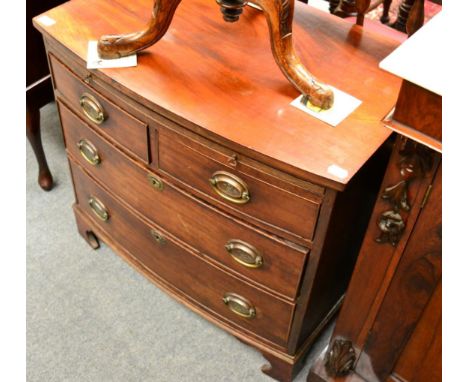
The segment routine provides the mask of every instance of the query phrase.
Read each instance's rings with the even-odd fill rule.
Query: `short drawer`
[[[312,240],[320,206],[321,196],[308,192],[269,174],[264,171],[242,163],[234,152],[230,153],[214,145],[208,146],[167,129],[160,129],[158,143],[158,154],[160,170],[178,179],[188,186],[196,189],[222,206],[253,218],[267,224],[289,232],[308,240]],[[323,188],[316,186],[318,192],[323,192]]]
[[[276,298],[244,282],[201,258],[188,250],[169,234],[158,226],[149,224],[126,208],[101,188],[80,170],[78,166],[72,164],[71,168],[76,191],[78,207],[114,240],[126,249],[138,261],[156,275],[180,291],[208,312],[257,335],[286,348],[286,345],[295,305]]]
[[[168,181],[138,165],[108,143],[80,120],[65,106],[59,103],[59,107],[65,134],[67,149],[71,156],[97,180],[109,190],[152,221],[161,226],[199,252],[207,256],[241,277],[250,280],[275,293],[293,300],[297,293],[308,252],[307,249],[269,235],[235,219],[177,189]]]
[[[138,158],[147,163],[149,162],[148,147],[148,136],[147,125],[143,122],[134,117],[82,81],[58,60],[51,53],[49,57],[56,89],[74,111],[80,114],[89,123],[107,137],[127,149]]]

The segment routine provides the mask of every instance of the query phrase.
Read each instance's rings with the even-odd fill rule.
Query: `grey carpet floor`
[[[32,382],[76,381],[87,382],[116,381],[120,382],[153,381],[169,382],[222,381],[265,382],[273,380],[261,373],[260,368],[265,362],[260,353],[242,343],[172,299],[134,270],[104,245],[94,252],[78,234],[71,208],[74,198],[55,102],[42,108],[42,131],[44,148],[56,185],[51,192],[43,192],[37,184],[37,165],[31,148],[27,145],[27,361],[27,381]],[[295,381],[306,381],[308,369],[315,355],[313,350],[308,357],[307,364]],[[319,341],[326,341],[330,333],[329,328]]]

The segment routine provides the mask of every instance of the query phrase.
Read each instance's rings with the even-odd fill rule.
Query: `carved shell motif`
[[[352,369],[354,365],[356,358],[355,351],[350,340],[335,339],[328,351],[326,356],[325,365],[326,370],[329,376],[335,377],[344,376],[348,374]]]

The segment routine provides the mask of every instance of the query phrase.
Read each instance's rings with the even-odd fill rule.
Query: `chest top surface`
[[[255,157],[281,164],[281,168],[306,179],[312,174],[326,185],[342,190],[353,176],[390,134],[389,130],[382,126],[381,120],[394,106],[401,80],[378,68],[378,63],[397,47],[397,42],[371,32],[300,3],[296,4],[293,28],[296,48],[305,66],[319,79],[361,100],[362,104],[337,127],[332,127],[291,106],[290,102],[300,95],[283,76],[276,64],[270,50],[268,29],[264,16],[257,10],[246,6],[239,22],[225,23],[215,1],[199,0],[186,0],[181,3],[167,33],[160,41],[138,56],[138,66],[133,68],[101,69],[93,72],[103,80],[118,86],[139,103],[191,129],[225,143],[244,148]],[[132,32],[143,29],[152,9],[153,0],[98,0],[94,1],[74,0],[45,13],[56,22],[48,27],[35,20],[36,27],[75,54],[79,60],[86,60],[88,40],[97,40],[102,34]],[[348,175],[340,178],[328,171],[334,165],[346,170]]]

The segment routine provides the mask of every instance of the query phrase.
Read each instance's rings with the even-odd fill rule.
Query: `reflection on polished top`
[[[123,88],[140,103],[192,130],[202,129],[211,139],[236,145],[240,153],[255,158],[272,160],[276,167],[293,175],[341,190],[375,151],[388,137],[390,132],[381,125],[380,121],[394,106],[401,80],[378,68],[378,63],[399,44],[385,36],[377,35],[301,3],[296,4],[293,29],[296,49],[304,64],[321,80],[363,101],[353,113],[335,128],[306,114],[289,104],[300,94],[283,76],[276,64],[270,50],[268,29],[264,18],[257,9],[246,7],[240,20],[233,24],[224,22],[217,6],[210,0],[190,0],[181,3],[170,27],[163,39],[138,56],[138,66],[134,68],[100,69],[109,81]],[[152,0],[97,0],[84,8],[84,0],[75,0],[45,14],[52,19],[60,21],[48,26],[35,22],[36,26],[49,34],[83,60],[86,60],[88,41],[98,39],[102,34],[129,32],[143,29],[153,4]],[[329,171],[337,168],[341,171]]]

